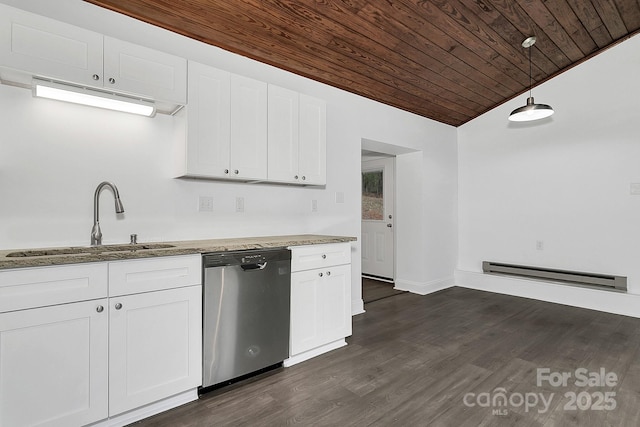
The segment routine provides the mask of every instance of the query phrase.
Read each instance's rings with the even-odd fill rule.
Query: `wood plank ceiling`
[[[534,85],[554,76],[636,33],[640,28],[640,1],[634,0],[292,0],[85,0],[90,2],[181,34],[333,86],[457,127],[525,91],[529,84],[528,51],[520,46],[525,37],[536,35],[537,42],[532,51]]]

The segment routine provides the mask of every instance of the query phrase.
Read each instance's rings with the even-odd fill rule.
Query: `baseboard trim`
[[[359,298],[361,299],[352,300],[351,306],[351,310],[352,316],[354,316],[365,313],[364,304],[363,298]]]
[[[486,274],[461,270],[455,270],[455,285],[462,287],[533,299],[627,316],[640,318],[640,295],[571,286],[504,276]]]
[[[193,401],[198,400],[197,388],[187,391],[142,407],[89,425],[92,427],[122,427],[163,412]]]
[[[330,343],[307,351],[291,357],[283,361],[283,367],[289,367],[294,365],[305,361],[325,353],[347,345],[345,339],[341,339]]]
[[[416,282],[397,278],[396,280],[394,289],[405,291],[420,295],[425,295],[455,286],[454,276],[427,282]]]

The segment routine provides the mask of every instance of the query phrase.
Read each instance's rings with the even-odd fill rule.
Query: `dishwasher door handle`
[[[265,261],[264,263],[260,263],[250,264],[241,265],[241,267],[244,271],[255,270],[257,269],[262,270],[267,267],[267,262]]]

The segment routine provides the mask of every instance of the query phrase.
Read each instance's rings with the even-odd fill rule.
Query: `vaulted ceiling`
[[[526,91],[529,84],[528,51],[520,45],[527,36],[536,35],[537,41],[532,51],[534,85],[558,74],[639,31],[640,27],[640,0],[280,0],[85,0],[90,2],[187,36],[327,84],[448,124],[458,126]]]

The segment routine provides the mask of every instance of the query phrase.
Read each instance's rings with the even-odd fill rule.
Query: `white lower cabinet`
[[[344,338],[351,335],[352,330],[351,319],[351,280],[350,243],[341,243],[292,248],[290,353],[290,358],[285,362],[285,366],[290,366],[346,344]],[[331,254],[340,254],[340,256],[331,256]]]
[[[108,417],[108,321],[107,298],[0,314],[0,426],[82,426]]]
[[[158,404],[156,409],[149,409],[154,404],[186,393],[197,398],[195,390],[201,383],[201,255],[176,256],[70,266],[62,266],[0,271],[0,426],[80,426],[96,423],[103,425],[124,425],[171,407],[169,403]],[[32,306],[27,305],[27,291],[32,293]],[[140,416],[134,410],[145,406],[144,415]],[[21,307],[11,311],[3,307]]]
[[[109,357],[109,415],[113,416],[198,386],[201,382],[201,286],[191,286],[182,288],[111,298],[109,302],[110,328]]]

